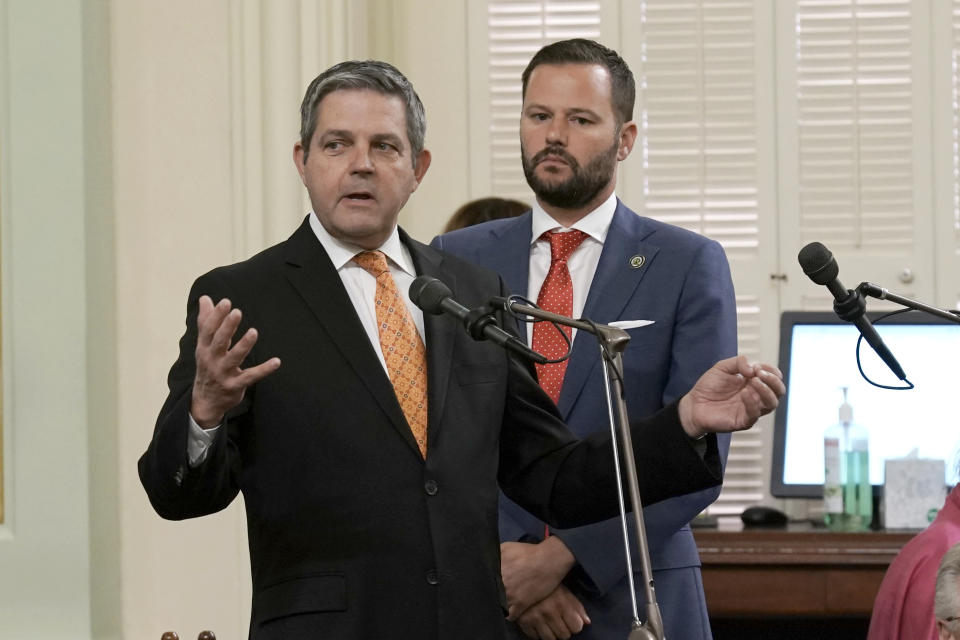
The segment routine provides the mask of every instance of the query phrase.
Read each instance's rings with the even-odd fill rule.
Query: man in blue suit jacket
[[[538,199],[532,211],[518,218],[499,220],[440,236],[434,245],[499,272],[510,290],[536,300],[551,262],[550,242],[540,236],[545,232],[581,231],[586,237],[567,260],[573,287],[573,314],[604,323],[619,320],[651,320],[654,324],[634,329],[624,359],[628,412],[633,416],[649,415],[682,395],[714,361],[736,354],[736,308],[728,263],[720,244],[685,230],[636,215],[615,197],[617,163],[629,155],[638,132],[632,117],[635,90],[631,71],[617,53],[590,40],[569,40],[547,46],[535,55],[524,72],[521,146],[525,174]],[[544,523],[503,497],[500,518],[503,575],[516,637],[624,639],[633,616],[620,523],[617,519],[574,529],[545,532]],[[700,640],[711,637],[696,548],[688,522],[717,498],[719,488],[671,499],[644,509],[657,595],[668,639]],[[582,437],[598,427],[607,411],[602,369],[593,336],[577,333],[557,404],[568,425]],[[643,612],[643,583],[635,563],[637,596]],[[725,462],[730,440],[724,436],[719,445]]]

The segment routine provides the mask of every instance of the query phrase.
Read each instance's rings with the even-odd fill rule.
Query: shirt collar
[[[601,244],[604,243],[616,209],[617,200],[614,192],[609,197],[595,209],[576,222],[569,228],[563,227],[546,212],[535,199],[532,209],[532,233],[531,244],[535,243],[544,232],[558,229],[563,230],[576,229],[583,232]]]
[[[309,219],[311,228],[325,250],[337,271],[349,264],[355,255],[366,250],[355,245],[344,242],[330,235],[320,222],[315,213],[311,212]],[[400,240],[396,225],[389,237],[377,250],[383,252],[390,261],[399,268],[410,275],[416,277],[416,272],[409,252]]]

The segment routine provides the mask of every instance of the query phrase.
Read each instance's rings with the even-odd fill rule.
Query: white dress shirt
[[[384,370],[388,371],[380,343],[375,301],[376,293],[376,278],[354,262],[352,258],[365,249],[341,241],[330,235],[311,211],[309,222],[312,230],[328,255],[342,282]],[[396,226],[389,237],[378,249],[386,255],[391,273],[413,319],[421,338],[425,342],[423,312],[409,299],[409,288],[416,275],[409,249],[401,243]],[[195,467],[202,463],[220,425],[206,430],[200,427],[190,415],[190,434],[188,440],[188,459],[191,467]]]
[[[385,371],[387,368],[380,344],[375,302],[376,290],[376,279],[368,272],[352,261],[353,257],[365,249],[338,240],[329,234],[313,213],[309,219],[311,227],[330,259],[338,273]],[[409,298],[409,287],[417,276],[409,250],[400,241],[396,226],[388,239],[377,249],[386,255],[391,274],[408,308],[422,340],[425,340],[423,313]]]
[[[593,280],[606,237],[616,209],[616,196],[613,192],[608,199],[570,227],[563,227],[555,220],[535,201],[532,210],[532,234],[530,255],[527,298],[535,303],[549,270],[551,262],[551,249],[549,240],[540,237],[547,231],[566,232],[575,229],[588,235],[567,260],[573,287],[573,303],[572,316],[579,319],[582,315],[588,293]],[[533,323],[529,323],[527,328],[528,334],[528,343],[532,343]]]

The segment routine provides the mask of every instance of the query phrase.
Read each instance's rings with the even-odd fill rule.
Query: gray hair
[[[937,573],[934,610],[936,618],[943,619],[960,616],[960,543],[953,546],[944,554]]]
[[[407,135],[411,148],[412,163],[416,166],[417,158],[424,147],[426,127],[425,111],[422,103],[409,80],[395,67],[385,62],[373,60],[360,61],[346,61],[329,68],[314,79],[307,88],[301,107],[301,119],[300,138],[304,152],[303,161],[307,160],[310,145],[317,123],[317,106],[326,95],[339,90],[371,90],[382,94],[401,98],[405,105]]]

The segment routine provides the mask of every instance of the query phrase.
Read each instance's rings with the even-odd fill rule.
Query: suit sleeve
[[[561,422],[553,404],[526,368],[511,356],[509,360],[508,389],[500,441],[500,465],[498,479],[505,494],[524,508],[554,527],[573,527],[610,518],[618,512],[616,475],[610,461],[613,455],[611,435],[604,429],[580,441]],[[651,417],[630,421],[639,487],[641,492],[651,504],[668,498],[719,484],[723,476],[715,434],[706,437],[707,451],[702,457],[684,432],[674,403]]]
[[[163,518],[176,520],[201,516],[216,512],[228,506],[238,492],[237,477],[240,461],[232,433],[241,426],[248,412],[250,392],[241,405],[228,412],[224,425],[211,445],[206,460],[194,469],[188,464],[187,447],[191,393],[195,372],[196,323],[199,297],[205,293],[215,301],[227,296],[225,287],[209,274],[197,280],[192,288],[188,302],[186,330],[180,341],[180,353],[168,376],[169,393],[159,415],[150,444],[138,463],[139,476],[154,509]]]
[[[498,522],[500,541],[538,541],[538,539],[531,539],[524,526],[513,516],[512,511],[518,509],[516,505],[506,498],[505,494],[501,493],[499,497],[500,504]]]
[[[716,362],[737,353],[736,304],[728,262],[721,246],[713,241],[707,241],[698,251],[684,280],[674,325],[670,366],[662,398],[663,406],[675,402],[694,385],[700,375]],[[574,577],[581,586],[598,597],[624,578],[626,567],[621,554],[610,554],[610,544],[622,545],[622,531],[619,518],[582,528],[554,531],[577,558],[578,567]],[[680,496],[654,504],[644,494],[644,519],[648,541],[653,549],[666,547],[667,540],[704,509],[715,501],[721,489],[717,487]],[[717,435],[717,445],[722,467],[726,462],[730,440],[730,434]],[[635,537],[633,519],[628,519],[631,541]]]

